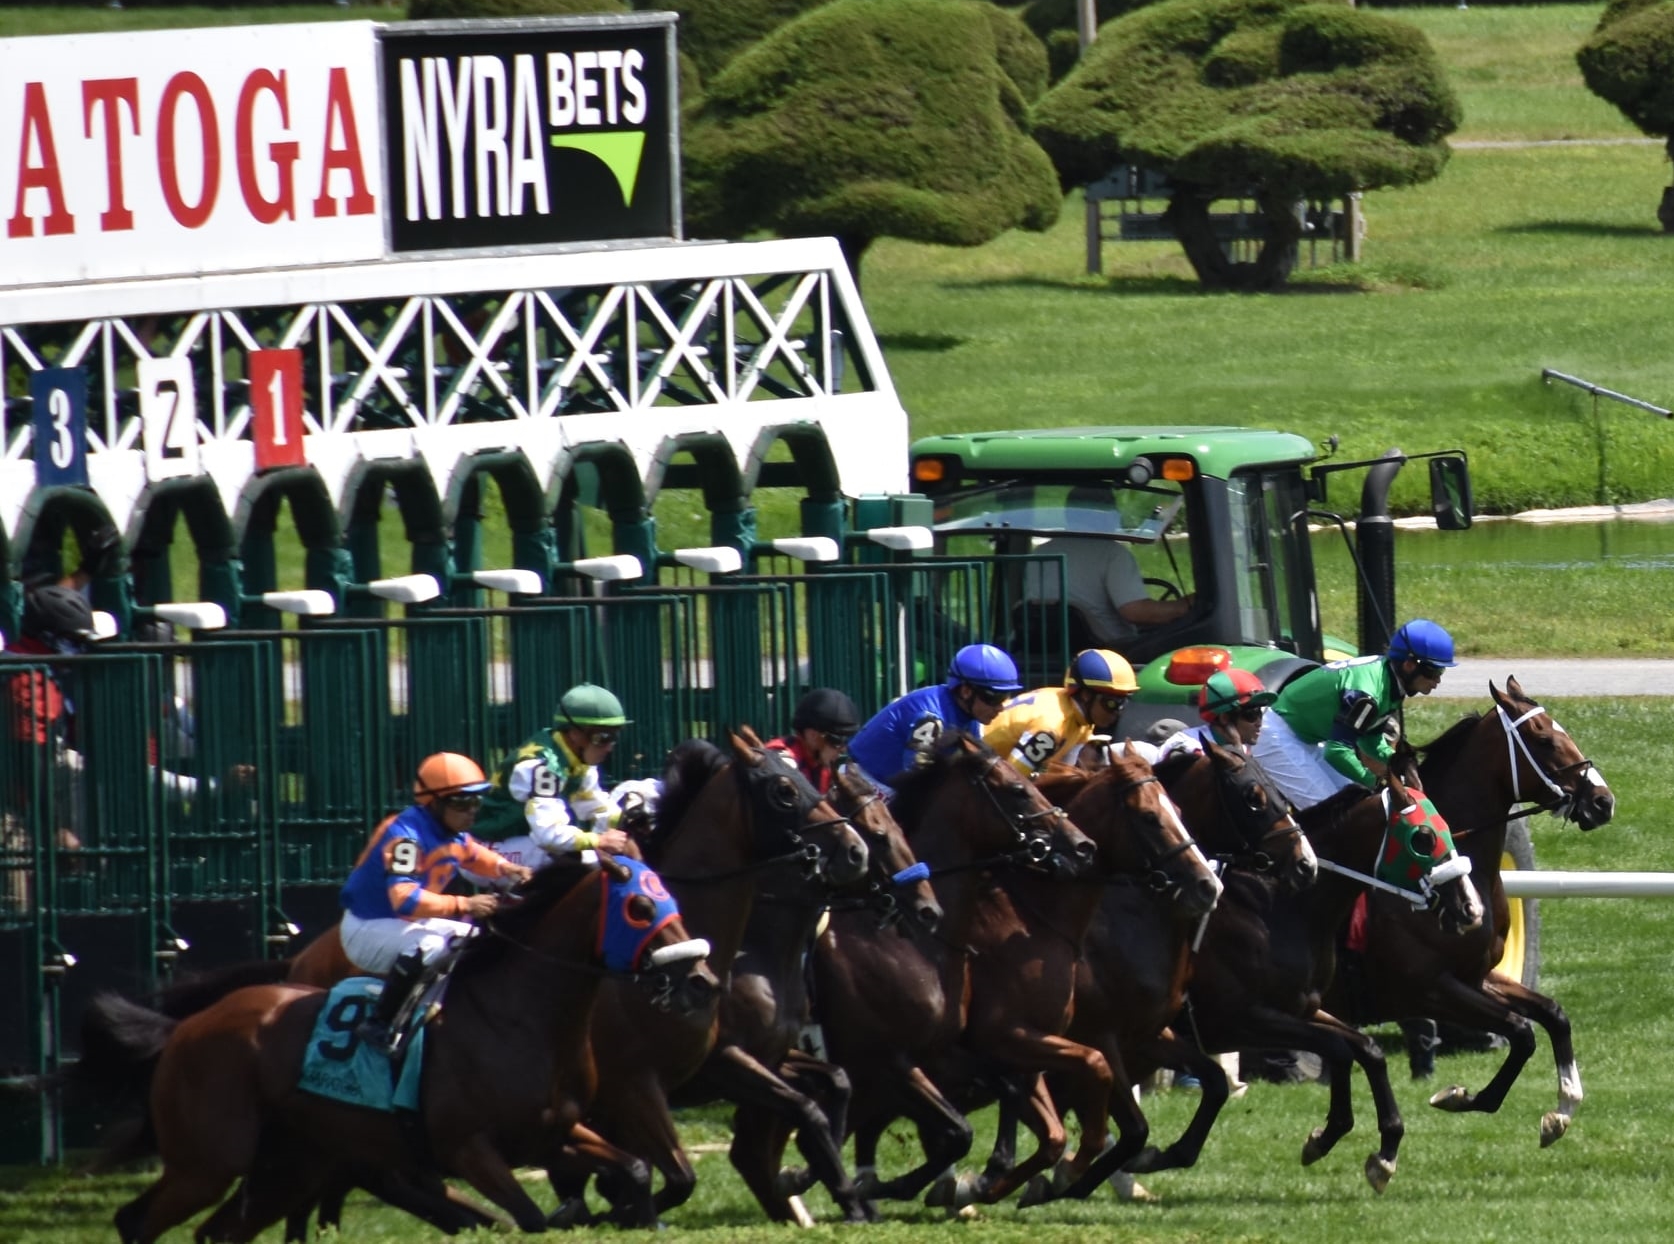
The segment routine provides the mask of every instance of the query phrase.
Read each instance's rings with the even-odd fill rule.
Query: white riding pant
[[[1263,770],[1299,810],[1313,807],[1345,787],[1355,784],[1353,780],[1333,767],[1324,756],[1323,744],[1311,744],[1296,735],[1283,718],[1269,709],[1264,714],[1263,726],[1251,753]]]
[[[431,965],[447,946],[451,937],[468,937],[474,934],[474,926],[464,921],[435,917],[408,920],[395,917],[365,920],[345,911],[340,925],[340,937],[346,955],[358,969],[369,975],[386,976],[397,959],[413,949],[419,952],[426,966]]]

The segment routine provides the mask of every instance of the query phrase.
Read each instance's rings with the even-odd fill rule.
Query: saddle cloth
[[[317,1018],[305,1050],[297,1088],[315,1095],[379,1111],[418,1111],[420,1074],[423,1059],[425,1030],[422,1026],[404,1042],[399,1068],[379,1049],[371,1048],[356,1035],[355,1028],[373,1012],[382,982],[372,977],[351,977],[333,987]]]

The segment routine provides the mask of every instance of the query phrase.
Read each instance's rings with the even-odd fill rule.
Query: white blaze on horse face
[[[1189,843],[1189,853],[1210,877],[1213,884],[1216,902],[1225,889],[1213,867],[1187,828],[1178,807],[1165,792],[1159,794],[1159,802],[1162,809],[1164,822],[1175,832]]]

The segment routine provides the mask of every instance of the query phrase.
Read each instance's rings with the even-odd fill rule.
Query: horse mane
[[[1153,771],[1166,786],[1177,781],[1191,765],[1195,764],[1201,757],[1199,753],[1184,749],[1179,751],[1172,752],[1153,766]]]
[[[158,988],[145,999],[143,1005],[171,1018],[182,1019],[207,1008],[234,991],[248,986],[274,984],[285,981],[292,964],[290,958],[247,961],[222,968],[186,974]]]
[[[1319,803],[1298,813],[1298,818],[1304,828],[1336,826],[1349,811],[1374,793],[1357,784],[1350,784]]]
[[[455,978],[480,972],[498,961],[510,948],[527,942],[533,929],[547,913],[586,880],[599,874],[597,866],[581,862],[578,855],[539,868],[518,893],[519,901],[495,913],[481,933],[468,943],[455,970]]]
[[[1484,714],[1480,712],[1470,712],[1429,743],[1415,747],[1427,780],[1444,780],[1451,769],[1463,753],[1465,744]]]
[[[925,810],[949,772],[961,764],[995,759],[998,755],[986,743],[960,731],[944,731],[927,754],[927,762],[919,768],[906,771],[889,779],[889,784],[896,793],[890,805],[892,814],[903,828],[915,827],[922,822]],[[967,751],[967,747],[973,748],[975,753]]]
[[[648,856],[653,856],[665,846],[675,827],[684,819],[704,787],[731,760],[725,751],[707,740],[696,738],[681,742],[669,752],[665,762],[662,791],[646,846]]]

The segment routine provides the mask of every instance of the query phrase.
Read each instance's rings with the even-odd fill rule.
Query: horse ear
[[[1506,692],[1508,696],[1518,700],[1524,700],[1529,699],[1522,690],[1518,681],[1514,676],[1508,676],[1506,683]]]
[[[729,732],[729,739],[737,759],[745,764],[755,767],[762,763],[764,759],[759,741],[754,746],[738,731]],[[744,735],[748,733],[747,728],[743,728]]]
[[[625,882],[631,878],[632,874],[630,869],[608,853],[603,851],[597,851],[600,869],[618,883]]]
[[[744,725],[739,728],[739,732],[752,749],[759,750],[765,745],[750,725]]]

